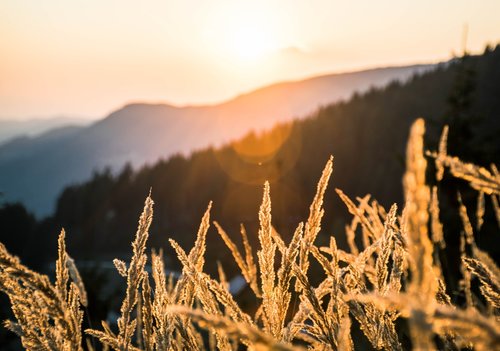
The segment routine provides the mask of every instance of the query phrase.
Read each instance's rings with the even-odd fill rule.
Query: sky
[[[141,1],[121,0],[56,1],[2,0],[0,4],[0,118],[20,119],[62,116],[100,118],[129,102],[162,102],[178,105],[215,104],[256,88],[279,81],[301,79],[320,74],[349,71],[381,66],[436,62],[448,59],[462,52],[464,27],[468,27],[466,49],[473,53],[482,52],[486,44],[500,43],[500,0],[419,0],[353,0],[349,1],[327,0],[254,0],[250,1],[224,0]]]

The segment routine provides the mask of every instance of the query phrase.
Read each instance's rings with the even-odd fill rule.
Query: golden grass
[[[321,220],[324,212],[323,199],[333,168],[333,159],[328,160],[319,182],[307,221],[298,225],[290,242],[286,243],[272,226],[270,185],[266,182],[259,214],[258,248],[256,261],[245,230],[241,227],[244,255],[219,224],[214,223],[259,304],[256,315],[252,317],[240,307],[229,291],[225,273],[219,264],[219,278],[215,279],[204,273],[204,254],[206,250],[206,236],[210,226],[210,203],[201,223],[194,246],[188,253],[173,240],[169,240],[183,266],[182,274],[178,280],[166,276],[161,252],[146,256],[146,245],[153,214],[153,200],[147,197],[132,246],[133,254],[130,263],[114,260],[118,273],[128,281],[115,331],[103,321],[102,328],[84,330],[87,337],[94,337],[106,347],[116,350],[238,350],[242,345],[250,350],[353,350],[358,341],[353,338],[353,328],[358,325],[374,349],[403,350],[396,324],[397,320],[407,319],[412,348],[416,350],[471,348],[478,350],[493,350],[500,345],[500,270],[486,253],[477,248],[474,241],[474,227],[470,222],[465,206],[461,204],[459,213],[464,225],[462,244],[462,288],[467,298],[466,308],[454,307],[447,293],[436,251],[445,247],[437,190],[427,187],[423,139],[425,126],[421,118],[412,125],[407,151],[407,168],[404,178],[405,203],[402,212],[394,204],[388,211],[368,196],[353,201],[341,191],[336,190],[354,218],[345,229],[350,252],[340,251],[333,236],[327,247],[317,247],[315,241],[321,229]],[[59,237],[59,257],[56,264],[56,282],[51,284],[49,278],[26,268],[0,244],[0,290],[8,295],[16,321],[5,321],[5,326],[18,335],[27,350],[75,350],[92,349],[90,341],[84,345],[82,329],[83,307],[87,302],[85,288],[73,261],[66,252],[64,230]],[[427,153],[436,160],[437,178],[441,179],[447,168],[453,176],[466,180],[478,193],[476,231],[483,225],[485,197],[489,195],[499,220],[498,202],[500,178],[494,165],[490,171],[446,155],[446,128],[437,153]],[[317,261],[324,271],[323,280],[314,287],[308,275],[311,257]],[[477,278],[485,306],[476,303],[471,288],[471,280]],[[151,277],[145,270],[146,261],[151,259]],[[202,329],[209,330],[208,340],[204,339]],[[472,256],[466,254],[465,245],[471,248]],[[295,298],[299,305],[292,309]]]

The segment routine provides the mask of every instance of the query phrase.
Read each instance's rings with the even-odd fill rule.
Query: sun
[[[266,33],[265,28],[248,25],[241,25],[241,24],[228,35],[228,50],[230,51],[241,60],[246,61],[254,61],[260,59],[269,54],[275,49],[271,37],[270,33]]]
[[[268,9],[253,5],[249,3],[242,7],[240,3],[231,3],[233,4],[214,9],[205,27],[203,34],[211,51],[230,59],[234,60],[234,63],[254,64],[280,49],[280,42],[278,34],[280,22],[279,16],[274,12]]]

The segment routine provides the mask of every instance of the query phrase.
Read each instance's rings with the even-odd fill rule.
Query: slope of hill
[[[109,167],[116,172],[128,162],[137,167],[177,153],[186,153],[212,145],[218,145],[239,138],[249,131],[269,128],[276,124],[310,113],[322,105],[348,98],[355,92],[362,92],[374,86],[382,86],[393,80],[406,80],[413,74],[430,70],[433,65],[419,65],[415,66],[387,68],[318,77],[302,81],[276,84],[238,97],[225,103],[211,106],[197,106],[177,107],[165,105],[139,104],[128,105],[86,128],[61,130],[34,138],[23,138],[14,140],[0,147],[0,189],[7,201],[20,201],[39,216],[52,212],[55,199],[64,186],[89,179],[93,171]]]
[[[56,117],[54,118],[44,118],[25,120],[4,119],[0,119],[0,145],[12,139],[26,136],[29,137],[37,136],[52,129],[68,126],[83,126],[91,123],[87,120],[78,118],[62,117]]]

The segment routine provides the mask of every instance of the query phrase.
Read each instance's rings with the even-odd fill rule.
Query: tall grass
[[[406,172],[403,179],[405,203],[401,212],[396,204],[387,210],[368,196],[353,201],[341,191],[336,191],[354,217],[346,229],[350,253],[337,248],[335,237],[330,237],[329,246],[320,247],[315,244],[324,210],[323,199],[333,168],[333,159],[328,160],[320,179],[307,222],[299,223],[289,243],[285,242],[272,226],[272,208],[269,183],[264,184],[263,198],[259,213],[260,228],[257,234],[260,244],[255,257],[245,229],[241,229],[243,253],[218,223],[214,224],[258,302],[257,312],[252,316],[242,309],[230,292],[221,266],[218,280],[204,273],[206,236],[210,226],[210,203],[202,219],[193,248],[187,251],[173,240],[169,240],[183,266],[182,275],[176,280],[165,275],[163,257],[153,252],[149,257],[146,252],[148,233],[153,216],[153,200],[147,197],[132,246],[133,254],[129,264],[115,259],[116,271],[128,281],[115,331],[104,321],[101,328],[82,331],[83,307],[87,301],[84,286],[73,261],[66,252],[64,231],[60,234],[55,283],[24,266],[0,244],[0,288],[10,299],[15,321],[6,321],[4,325],[19,336],[24,347],[31,350],[75,350],[92,349],[90,338],[96,338],[106,348],[117,350],[238,350],[242,347],[251,350],[352,350],[360,347],[357,335],[361,331],[374,349],[399,350],[410,347],[416,350],[473,348],[477,350],[495,350],[500,346],[500,271],[491,258],[474,243],[474,227],[470,222],[465,206],[461,205],[460,212],[464,227],[462,245],[462,289],[467,299],[465,307],[452,306],[436,251],[445,248],[437,191],[427,186],[423,138],[426,126],[420,118],[412,125],[407,150]],[[438,152],[429,152],[428,156],[435,159],[438,181],[447,169],[452,176],[465,179],[478,193],[476,230],[482,226],[486,196],[490,197],[500,226],[500,176],[495,166],[488,170],[447,155],[445,128]],[[322,281],[315,286],[311,281],[309,271],[311,260],[315,260],[324,269]],[[472,296],[471,279],[477,279],[482,297]],[[403,345],[401,338],[406,325],[409,331],[410,342]],[[151,277],[144,268],[149,259],[152,266]],[[299,302],[295,309],[291,307],[293,299]],[[484,304],[473,303],[481,298]]]

